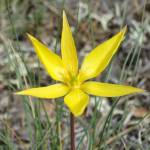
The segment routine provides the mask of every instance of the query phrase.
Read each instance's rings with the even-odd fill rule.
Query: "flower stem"
[[[71,150],[75,150],[75,135],[74,128],[74,124],[75,120],[74,122],[75,119],[73,114],[71,112],[70,115],[70,129],[71,143]]]

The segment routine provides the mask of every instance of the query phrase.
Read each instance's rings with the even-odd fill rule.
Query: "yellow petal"
[[[110,39],[106,41],[98,46],[93,50],[84,58],[83,63],[81,66],[81,68],[79,74],[79,79],[80,81],[84,81],[88,79],[96,77],[98,75],[106,68],[110,61],[113,56],[117,50],[121,42],[124,38],[124,35],[126,31],[126,27],[124,27],[121,31]]]
[[[72,35],[67,19],[65,12],[63,10],[63,26],[62,33],[61,46],[62,60],[66,68],[72,76],[75,76],[77,74],[78,68],[78,60],[77,56],[76,49],[73,37],[72,36]]]
[[[120,85],[114,84],[104,83],[89,81],[90,82],[86,82],[82,85],[81,89],[85,92],[89,94],[98,96],[107,97],[114,97],[126,95],[134,93],[143,92],[143,90],[141,89],[129,86]]]
[[[66,77],[65,72],[65,71],[62,61],[60,57],[54,53],[43,44],[34,37],[29,34],[27,34],[34,47],[35,50],[41,62],[44,64],[45,68],[49,74],[52,78],[59,81],[63,81],[65,80],[64,77],[65,75]]]
[[[81,115],[84,111],[88,104],[89,100],[89,96],[79,89],[74,89],[76,90],[71,90],[73,91],[69,92],[69,94],[65,96],[64,100],[65,104],[69,107],[70,111],[75,115],[73,116],[77,116],[76,117]]]
[[[51,98],[56,98],[64,96],[69,90],[69,89],[66,85],[62,84],[55,84],[53,85],[52,85],[44,87],[33,88],[25,90],[15,93],[15,94],[20,95],[24,95],[33,96],[35,97],[48,99]]]

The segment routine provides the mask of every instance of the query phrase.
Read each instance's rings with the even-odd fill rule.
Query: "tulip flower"
[[[91,81],[90,79],[94,78],[100,75],[108,65],[110,61],[117,51],[120,45],[124,38],[126,30],[126,26],[118,33],[111,38],[94,48],[90,53],[86,55],[81,66],[79,70],[77,53],[73,37],[68,22],[65,12],[63,10],[63,25],[61,41],[61,57],[56,54],[42,43],[34,37],[32,35],[28,34],[29,39],[34,47],[36,53],[43,64],[49,75],[55,80],[61,82],[49,86],[33,88],[24,90],[16,93],[16,94],[21,95],[25,95],[32,96],[40,98],[49,99],[55,99],[60,97],[64,97],[64,102],[70,110],[75,117],[82,115],[85,109],[89,103],[89,95],[99,96],[104,97],[117,97],[135,93],[142,92],[144,90],[137,88],[133,87],[124,85],[113,84]]]

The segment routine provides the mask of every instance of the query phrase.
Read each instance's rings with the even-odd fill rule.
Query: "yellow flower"
[[[28,95],[36,97],[48,99],[53,98],[51,99],[65,96],[64,99],[65,104],[69,107],[70,111],[75,115],[73,116],[79,116],[83,113],[89,102],[89,94],[92,95],[98,96],[113,97],[126,95],[138,92],[143,92],[143,90],[134,87],[114,84],[104,83],[92,81],[86,81],[97,76],[106,68],[114,54],[115,54],[120,44],[124,38],[124,35],[126,31],[126,26],[121,31],[111,38],[98,46],[94,49],[84,58],[83,62],[79,71],[78,70],[78,61],[75,44],[72,35],[67,19],[65,12],[63,12],[63,25],[61,43],[61,50],[62,58],[57,55],[34,37],[29,34],[28,35],[29,38],[34,47],[35,50],[40,60],[43,64],[48,73],[54,80],[61,81],[61,83],[56,83],[56,84],[44,87],[33,88],[18,92],[15,94],[22,95]]]

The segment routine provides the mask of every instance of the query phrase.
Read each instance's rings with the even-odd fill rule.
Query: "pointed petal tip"
[[[137,88],[137,93],[142,93],[147,92],[143,89]]]
[[[127,25],[125,25],[121,30],[119,33],[121,35],[122,39],[122,42],[125,38],[125,35],[127,31]]]
[[[140,88],[129,86],[130,87],[131,87],[133,92],[131,93],[141,93],[145,92],[145,90]]]
[[[64,9],[63,12],[63,18],[66,18],[66,14]]]
[[[14,92],[13,95],[19,95],[18,92]]]
[[[125,34],[126,34],[127,30],[127,25],[126,25],[121,29],[120,34],[122,34],[123,38]]]
[[[67,25],[68,27],[69,25],[68,20],[65,10],[63,10],[63,27]]]
[[[30,33],[27,32],[26,35],[29,36],[30,36]]]
[[[30,41],[36,40],[35,37],[28,33],[26,33],[27,36]]]
[[[67,17],[65,11],[63,9],[63,25],[64,27],[66,23],[68,23]]]
[[[131,92],[131,93],[128,94],[140,94],[146,92],[145,90],[139,88],[133,87],[134,88]]]
[[[17,91],[19,92],[15,92],[12,94],[17,95],[22,95],[23,94],[22,91]]]
[[[14,95],[29,95],[27,91],[30,89],[25,89],[21,91],[14,92]]]
[[[127,31],[127,25],[125,25],[122,30],[122,31],[124,35]]]
[[[65,10],[63,10],[63,17],[65,14]]]
[[[127,26],[126,24],[123,28],[124,32],[125,31],[127,30]]]

